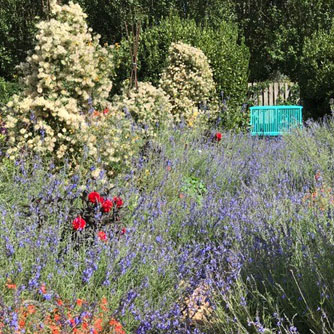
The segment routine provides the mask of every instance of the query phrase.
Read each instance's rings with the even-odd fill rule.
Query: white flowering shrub
[[[19,65],[24,75],[22,80],[24,87],[23,93],[14,96],[7,106],[7,115],[5,122],[8,133],[10,147],[7,152],[13,158],[23,150],[28,149],[42,155],[54,156],[60,161],[66,153],[79,161],[85,146],[89,147],[88,154],[94,157],[96,153],[95,143],[97,139],[89,132],[89,110],[93,105],[87,101],[92,98],[97,108],[105,108],[108,95],[112,85],[108,77],[112,68],[111,52],[106,48],[100,46],[98,42],[99,37],[92,37],[85,21],[86,16],[78,5],[71,2],[67,5],[61,6],[53,0],[51,4],[50,20],[41,22],[37,25],[38,31],[36,38],[37,42],[35,48],[29,55],[26,63]]]
[[[126,109],[131,115],[143,133],[144,137],[154,137],[156,134],[158,129],[162,129],[172,122],[172,117],[171,112],[172,106],[166,93],[161,88],[157,88],[148,82],[138,82],[138,88],[134,87],[128,91],[124,89],[122,95],[117,96],[114,98],[113,109],[117,110]]]
[[[163,72],[160,81],[160,87],[169,95],[172,106],[172,113],[176,122],[184,121],[190,126],[201,123],[214,115],[206,115],[204,110],[199,109],[199,104],[206,105],[213,96],[215,91],[215,86],[213,78],[213,74],[210,68],[207,58],[201,50],[186,44],[180,42],[178,43],[172,43],[169,49],[168,64],[167,68]],[[210,114],[213,114],[215,109],[211,107]]]
[[[113,106],[109,106],[109,108],[104,110],[104,112],[95,112],[93,113],[89,127],[90,131],[89,131],[94,140],[89,142],[89,149],[97,158],[101,160],[99,167],[108,171],[108,175],[111,176],[121,173],[130,168],[132,163],[132,159],[139,151],[143,143],[143,138],[140,130],[136,125],[130,114],[125,111],[124,109]],[[99,168],[93,172],[93,176],[97,176],[97,171],[101,169]]]
[[[77,101],[78,107],[81,111],[87,111],[88,106],[87,101],[91,96],[95,103],[103,106],[112,86],[109,76],[112,69],[112,47],[105,48],[99,45],[99,35],[92,37],[91,32],[85,21],[87,16],[78,4],[69,3],[69,5],[60,6],[53,1],[51,7],[50,21],[41,21],[37,26],[38,32],[36,36],[37,44],[34,49],[27,58],[27,62],[20,66],[24,76],[23,82],[26,88],[25,95],[41,95],[56,99],[60,97],[65,98],[71,97]]]

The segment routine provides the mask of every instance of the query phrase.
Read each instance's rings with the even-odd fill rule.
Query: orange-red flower
[[[102,241],[107,241],[107,234],[103,231],[99,231],[98,234],[98,238]]]
[[[88,194],[88,200],[92,203],[101,203],[101,205],[104,201],[103,196],[102,198],[98,192],[92,192]]]
[[[61,299],[57,299],[56,302],[59,306],[62,306],[63,305],[63,301]]]
[[[115,334],[125,334],[125,330],[124,332],[122,325],[119,322],[114,319],[111,319],[109,322],[109,324],[112,328],[113,329]]]
[[[119,208],[122,207],[124,203],[122,199],[120,198],[122,197],[115,197],[114,196],[113,201],[116,205],[118,209]]]
[[[36,313],[36,307],[33,305],[29,305],[28,304],[27,309],[28,314],[32,315],[32,314]]]
[[[10,289],[15,290],[17,288],[16,284],[12,283],[7,283],[6,286],[9,290]]]
[[[44,294],[48,293],[47,292],[45,284],[42,284],[40,288],[40,291]]]
[[[77,299],[76,303],[77,305],[77,306],[81,307],[83,303],[83,300],[81,299]]]

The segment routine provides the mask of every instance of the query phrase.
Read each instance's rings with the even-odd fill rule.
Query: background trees
[[[310,89],[306,89],[304,84],[306,73],[304,63],[306,48],[305,43],[308,38],[319,31],[323,34],[329,34],[331,29],[334,10],[334,0],[187,0],[116,0],[112,1],[102,0],[76,0],[88,15],[88,22],[95,32],[101,34],[101,43],[120,43],[125,36],[125,23],[140,22],[142,33],[154,29],[159,26],[161,22],[172,15],[183,20],[188,19],[193,20],[197,27],[216,30],[225,22],[237,24],[238,28],[237,43],[241,45],[245,37],[245,45],[250,49],[249,71],[247,71],[248,81],[262,81],[275,78],[279,74],[284,74],[292,80],[301,84],[301,94],[306,106],[311,98]],[[15,72],[14,67],[25,59],[27,51],[33,47],[35,23],[46,15],[45,0],[0,0],[0,76],[11,81]],[[324,109],[318,110],[313,116],[319,116],[328,111],[328,102],[322,101]],[[147,72],[154,71],[145,64]],[[70,0],[62,0],[64,4]]]
[[[9,80],[13,78],[14,71],[14,67],[25,60],[27,51],[32,48],[32,43],[36,30],[35,25],[41,17],[44,17],[45,13],[43,9],[43,5],[41,1],[31,0],[0,0],[0,77],[3,77]]]

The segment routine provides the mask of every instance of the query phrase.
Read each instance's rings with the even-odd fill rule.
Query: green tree
[[[334,0],[296,0],[294,1],[284,1],[283,5],[280,9],[277,7],[276,11],[272,11],[271,15],[277,19],[275,19],[277,26],[276,31],[273,36],[272,43],[267,49],[273,61],[276,62],[278,68],[295,81],[300,81],[300,75],[303,75],[301,71],[301,58],[305,40],[318,31],[323,30],[328,32],[331,28],[334,11]]]
[[[309,116],[317,117],[322,116],[330,111],[329,102],[334,96],[334,21],[331,30],[328,32],[324,30],[320,30],[314,33],[309,37],[306,38],[302,52],[299,77],[302,97],[308,110],[312,110]]]
[[[195,20],[197,24],[207,24],[211,25],[218,24],[223,20],[228,20],[234,17],[234,6],[232,0],[164,0],[153,1],[151,0],[116,0],[112,1],[102,0],[76,0],[84,9],[88,16],[88,20],[89,24],[97,33],[101,34],[103,42],[119,42],[125,35],[124,24],[140,19],[144,27],[150,27],[159,24],[161,19],[168,16],[173,12],[182,18],[191,18]]]
[[[296,0],[292,1],[288,0],[233,0],[238,20],[239,26],[251,53],[250,64],[250,81],[262,81],[272,77],[274,73],[278,71],[287,75],[293,80],[299,80],[300,66],[300,60],[305,39],[320,29],[324,29],[329,31],[334,11],[334,0]]]
[[[31,49],[36,31],[35,24],[39,20],[36,16],[42,17],[46,16],[43,10],[42,1],[32,0],[0,0],[0,76],[8,80],[12,80],[15,72],[15,66],[24,61],[28,50]]]

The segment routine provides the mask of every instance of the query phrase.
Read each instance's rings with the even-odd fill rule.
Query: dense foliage
[[[167,26],[160,23],[171,16],[177,20],[182,20],[182,24],[188,26],[187,20],[191,20],[200,29],[205,29],[207,33],[201,44],[210,44],[210,47],[201,45],[186,33],[183,41],[202,49],[211,61],[218,90],[224,90],[225,97],[236,98],[238,108],[245,101],[244,96],[246,87],[243,82],[263,81],[268,79],[275,80],[282,73],[288,76],[294,82],[301,84],[304,79],[303,75],[302,56],[307,38],[319,31],[330,33],[334,8],[334,0],[301,0],[291,1],[255,0],[251,2],[245,0],[183,1],[169,1],[161,0],[153,2],[146,0],[116,1],[76,0],[88,14],[88,23],[96,32],[101,34],[101,43],[120,43],[125,36],[125,23],[131,24],[135,22],[141,22],[143,37],[141,50],[139,54],[142,63],[140,80],[155,83],[164,63],[170,43],[181,40],[180,33],[175,40],[170,32],[165,36],[159,36],[159,33],[173,31]],[[37,1],[3,0],[0,13],[0,75],[11,82],[15,73],[14,67],[25,59],[27,52],[34,46],[35,22],[48,16],[47,1]],[[307,114],[317,117],[328,111],[328,102],[325,98],[320,101],[322,108],[317,108],[302,89],[301,93]],[[120,83],[129,76],[131,63],[127,50],[122,57],[122,67],[112,93],[120,93]],[[238,44],[243,45],[243,37],[250,52],[250,60],[246,55],[246,49],[234,47],[236,37]],[[231,22],[238,26],[239,34],[230,33]],[[243,123],[238,115],[238,124]],[[217,50],[215,40],[220,47]],[[158,34],[158,39],[151,39]],[[62,0],[63,4],[69,0]]]
[[[250,70],[250,81],[259,81],[267,79],[274,75],[278,71],[287,75],[294,80],[298,80],[300,71],[299,65],[305,38],[309,37],[313,33],[322,28],[328,31],[330,29],[334,8],[334,0],[300,0],[290,1],[286,0],[282,1],[270,0],[255,0],[250,3],[249,1],[235,1],[235,7],[239,24],[251,53]]]
[[[239,42],[238,30],[236,25],[230,22],[222,22],[214,28],[207,26],[203,27],[196,25],[195,20],[187,19],[181,19],[176,16],[171,16],[161,21],[159,25],[153,27],[145,30],[140,37],[139,51],[137,64],[138,66],[138,75],[140,80],[151,81],[154,85],[158,85],[162,73],[167,65],[168,50],[172,43],[182,42],[193,46],[202,50],[207,58],[213,74],[216,90],[215,98],[221,100],[228,100],[228,110],[224,109],[222,115],[222,123],[228,128],[244,128],[248,120],[247,115],[243,114],[241,106],[246,100],[248,75],[249,53],[248,49],[243,42]],[[116,48],[114,57],[117,76],[113,79],[115,92],[119,91],[123,85],[125,80],[129,75],[129,69],[131,66],[131,61],[129,55],[129,42],[126,40],[122,40],[121,44]],[[219,109],[223,109],[222,105]],[[195,95],[193,91],[191,94]]]
[[[329,100],[334,97],[334,85],[333,81],[334,71],[334,50],[333,46],[334,42],[334,25],[329,32],[321,30],[306,38],[305,41],[301,61],[300,82],[301,92],[305,101],[313,111],[310,116],[322,116],[330,111]]]
[[[0,77],[3,77],[7,80],[12,80],[15,73],[15,66],[25,60],[28,50],[32,49],[33,42],[36,31],[35,25],[38,21],[37,17],[44,17],[43,7],[40,1],[32,0],[1,0],[0,5]]]

